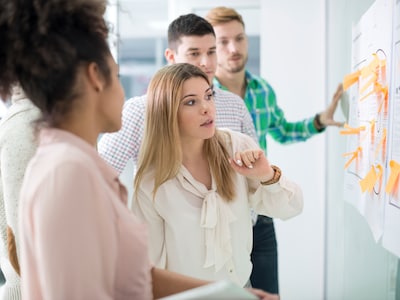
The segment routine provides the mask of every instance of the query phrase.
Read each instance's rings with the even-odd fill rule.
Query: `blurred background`
[[[235,8],[244,18],[250,44],[248,69],[265,78],[275,89],[279,105],[285,112],[287,119],[295,121],[310,117],[327,106],[337,86],[351,70],[352,27],[373,4],[373,0],[306,0],[302,1],[282,0],[153,0],[113,0],[107,11],[107,17],[113,25],[114,33],[110,39],[114,53],[120,64],[121,79],[128,98],[146,93],[147,84],[155,71],[165,64],[164,55],[168,23],[180,15],[192,12],[204,16],[210,8],[221,5]],[[365,219],[344,198],[344,159],[342,154],[346,152],[346,139],[339,134],[339,128],[328,128],[325,133],[312,138],[306,142],[289,145],[280,145],[269,138],[269,159],[281,167],[284,173],[302,186],[305,200],[304,212],[298,217],[284,222],[275,220],[278,243],[281,300],[400,299],[398,269],[398,258],[386,250],[374,240]],[[129,165],[121,177],[132,194],[133,166]],[[346,120],[346,115],[339,109],[335,118],[342,121]]]
[[[155,0],[142,1],[136,0],[122,0],[118,2],[118,10],[112,12],[118,16],[115,29],[118,34],[119,39],[115,36],[117,56],[119,61],[121,80],[125,90],[127,98],[144,94],[146,91],[149,80],[156,70],[166,64],[164,56],[164,51],[167,46],[167,28],[170,21],[177,17],[179,1]],[[254,3],[242,1],[241,12],[246,19],[251,20],[247,25],[247,32],[249,36],[250,52],[248,66],[250,70],[258,74],[260,69],[260,46],[259,23],[260,12],[258,3],[255,0]],[[183,14],[193,12],[203,16],[214,3],[210,2],[211,6],[207,6],[207,1],[181,1],[185,6],[178,10]],[[231,5],[235,3],[239,4],[239,1],[230,1]],[[191,8],[186,11],[186,7]]]

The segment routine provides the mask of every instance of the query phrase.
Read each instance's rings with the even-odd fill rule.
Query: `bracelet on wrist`
[[[314,124],[317,130],[320,131],[326,128],[327,127],[323,125],[320,120],[320,115],[321,114],[317,113],[314,118]]]
[[[263,185],[270,185],[275,183],[279,181],[281,176],[281,169],[279,167],[272,165],[271,166],[274,171],[274,175],[273,178],[267,181],[265,181],[259,182]]]

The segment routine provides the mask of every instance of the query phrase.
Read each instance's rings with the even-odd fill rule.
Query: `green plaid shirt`
[[[283,144],[304,141],[314,135],[323,131],[318,131],[313,124],[314,116],[313,117],[296,122],[288,122],[285,118],[283,110],[277,105],[276,96],[274,91],[267,81],[257,76],[253,75],[248,71],[246,70],[245,75],[247,84],[246,85],[246,91],[244,100],[253,120],[261,148],[267,153],[267,140],[266,133],[270,134],[276,141]],[[214,85],[222,89],[227,90],[227,88],[221,85],[215,77],[214,80]]]

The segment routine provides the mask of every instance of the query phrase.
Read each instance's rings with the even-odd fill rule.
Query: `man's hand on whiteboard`
[[[339,102],[343,93],[343,87],[341,83],[340,83],[337,88],[333,96],[332,100],[330,104],[325,111],[322,112],[316,115],[316,119],[314,123],[318,125],[323,128],[329,126],[335,126],[342,127],[344,124],[344,122],[339,122],[334,120],[334,115],[337,108]]]

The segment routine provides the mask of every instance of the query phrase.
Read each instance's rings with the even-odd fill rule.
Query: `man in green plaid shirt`
[[[240,95],[244,100],[254,122],[260,146],[267,152],[267,146],[266,133],[270,134],[274,139],[280,143],[291,143],[306,140],[317,133],[323,132],[327,125],[334,125],[341,126],[343,123],[336,122],[332,119],[337,103],[335,101],[335,107],[310,118],[295,122],[288,122],[285,118],[283,110],[277,104],[275,92],[266,80],[252,74],[247,70],[245,70],[244,83],[246,87],[244,95]],[[216,77],[214,84],[222,89],[231,90],[221,84]],[[339,100],[341,93],[339,89],[338,95],[335,99]]]
[[[225,7],[216,7],[208,12],[205,18],[213,25],[217,40],[217,55],[218,65],[214,81],[214,85],[222,89],[228,90],[242,97],[252,117],[257,133],[260,146],[267,152],[267,143],[266,136],[268,132],[279,143],[289,143],[303,141],[318,133],[323,132],[327,126],[342,126],[343,124],[334,120],[333,117],[343,90],[341,85],[338,86],[331,103],[326,110],[310,118],[296,122],[289,122],[285,119],[284,112],[277,104],[275,92],[266,80],[252,74],[245,69],[248,57],[248,41],[244,30],[245,26],[242,16],[233,9]],[[251,256],[253,264],[253,270],[251,276],[251,283],[254,288],[259,288],[274,294],[279,298],[278,273],[277,247],[273,220],[265,216],[258,216],[257,221],[253,229],[253,250]]]

